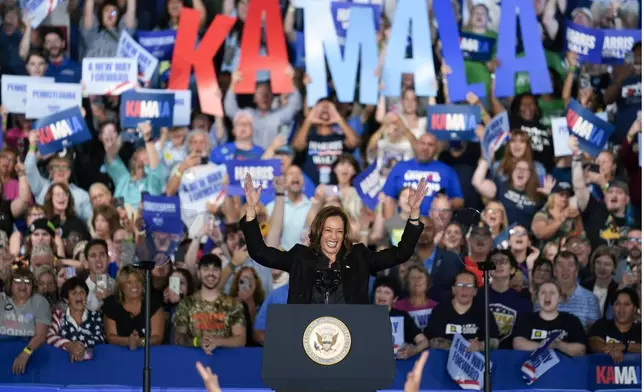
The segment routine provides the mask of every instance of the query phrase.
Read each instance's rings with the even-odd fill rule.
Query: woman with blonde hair
[[[583,223],[579,208],[575,205],[570,203],[570,199],[573,195],[572,186],[568,183],[560,182],[555,184],[545,206],[534,217],[531,225],[531,229],[537,239],[547,241],[581,234],[583,231]]]
[[[109,344],[128,347],[132,350],[145,345],[144,287],[143,273],[131,264],[122,268],[119,272],[116,279],[116,293],[106,298],[102,308],[104,318],[106,338]],[[151,295],[151,316],[150,345],[157,345],[163,342],[165,323],[165,314],[162,301],[156,295]]]
[[[492,200],[487,202],[484,209],[481,214],[481,224],[487,225],[490,229],[493,239],[497,237],[501,233],[508,228],[509,224],[507,214],[504,206],[498,201]]]

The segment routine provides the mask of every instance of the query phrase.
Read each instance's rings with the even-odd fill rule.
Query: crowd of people
[[[182,6],[200,11],[203,32],[217,14],[238,17],[215,61],[224,114],[215,117],[202,113],[194,86],[190,126],[157,129],[142,122],[135,132],[119,127],[119,97],[94,95],[83,100],[84,114],[93,139],[47,157],[38,152],[39,136],[26,116],[2,110],[3,139],[0,154],[0,278],[0,337],[27,337],[24,350],[13,360],[13,373],[25,373],[32,353],[46,343],[67,351],[71,362],[92,360],[94,346],[105,343],[137,350],[145,345],[144,274],[134,266],[136,245],[147,235],[141,226],[142,194],[175,196],[200,168],[248,159],[279,159],[282,173],[258,201],[227,192],[220,202],[208,202],[197,227],[187,227],[175,255],[152,271],[150,345],[172,344],[199,349],[214,356],[220,347],[262,346],[268,304],[287,303],[291,265],[282,259],[277,270],[265,266],[267,255],[249,247],[244,233],[262,236],[267,247],[289,252],[296,244],[320,243],[321,228],[314,225],[317,214],[334,205],[348,216],[340,241],[365,244],[364,253],[398,248],[411,213],[410,200],[422,177],[431,185],[419,208],[422,231],[410,257],[389,268],[390,260],[369,269],[370,303],[386,306],[402,334],[393,337],[396,356],[405,360],[429,348],[448,349],[457,332],[470,341],[470,350],[483,351],[485,311],[491,314],[491,348],[532,351],[550,334],[560,335],[551,347],[573,357],[600,352],[621,363],[625,353],[641,353],[641,171],[637,137],[641,132],[641,43],[637,42],[623,65],[581,64],[573,53],[563,53],[562,40],[566,20],[599,29],[642,28],[631,17],[634,0],[534,0],[549,63],[553,94],[535,96],[519,77],[514,98],[494,98],[496,62],[465,61],[468,82],[485,82],[487,97],[469,93],[463,105],[479,106],[483,114],[477,132],[481,137],[490,118],[507,110],[510,124],[510,138],[488,162],[476,142],[439,140],[427,130],[426,105],[449,103],[447,76],[452,70],[442,57],[440,39],[431,25],[439,92],[436,97],[420,97],[415,94],[413,75],[404,74],[399,97],[381,97],[376,105],[339,102],[330,83],[328,96],[307,108],[306,86],[310,81],[293,49],[291,56],[294,93],[274,95],[267,75],[259,77],[254,95],[238,95],[233,91],[244,75],[237,70],[240,42],[250,0],[111,0],[63,1],[39,29],[31,29],[28,12],[13,0],[0,3],[0,69],[3,75],[51,76],[58,82],[80,83],[82,57],[114,57],[121,31],[177,29]],[[617,130],[596,158],[582,151],[575,137],[569,139],[570,156],[554,157],[551,119],[562,116],[571,97],[594,113],[604,113]],[[496,37],[498,6],[495,1],[452,0],[462,31]],[[376,209],[368,208],[352,181],[371,164],[377,167],[382,188]],[[303,14],[289,1],[281,1],[287,43],[292,50],[302,38]],[[371,0],[383,6],[378,40],[380,51],[386,51],[396,0]],[[477,264],[492,261],[489,310],[483,306],[483,275]],[[162,61],[149,87],[166,89],[169,62]],[[244,227],[249,205],[255,208],[260,232]],[[50,27],[65,22],[68,30]]]

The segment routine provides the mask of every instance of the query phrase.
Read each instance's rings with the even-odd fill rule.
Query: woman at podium
[[[369,276],[407,261],[411,256],[424,227],[420,220],[420,205],[428,190],[425,178],[421,180],[416,190],[410,191],[409,198],[410,216],[401,239],[397,246],[377,252],[370,251],[364,244],[352,244],[349,219],[343,209],[333,206],[323,208],[315,217],[310,228],[310,246],[296,245],[289,251],[282,251],[265,245],[256,216],[256,207],[260,199],[261,185],[255,190],[249,173],[245,180],[246,212],[239,223],[246,239],[249,256],[258,263],[269,268],[281,270],[289,273],[289,283],[288,304],[369,304]],[[277,193],[275,197],[284,197],[284,194]]]

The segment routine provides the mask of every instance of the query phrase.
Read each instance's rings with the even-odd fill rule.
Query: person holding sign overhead
[[[296,245],[288,252],[266,246],[261,234],[255,210],[261,194],[261,186],[255,189],[249,173],[245,181],[246,211],[240,222],[247,244],[248,253],[252,259],[267,267],[289,272],[289,285],[288,304],[369,304],[368,284],[370,275],[405,262],[411,257],[425,225],[420,222],[420,206],[428,189],[427,180],[422,178],[416,190],[411,190],[409,198],[410,216],[398,246],[377,252],[372,252],[363,244],[354,244],[350,243],[351,231],[348,215],[340,208],[333,206],[323,208],[314,219],[309,236],[311,246]],[[277,194],[278,198],[285,195]]]

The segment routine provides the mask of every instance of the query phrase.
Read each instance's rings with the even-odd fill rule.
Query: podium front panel
[[[391,388],[395,374],[395,362],[389,316],[386,306],[372,305],[269,305],[265,338],[262,378],[267,387],[280,391],[372,391]],[[346,350],[350,339],[350,347]]]

